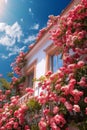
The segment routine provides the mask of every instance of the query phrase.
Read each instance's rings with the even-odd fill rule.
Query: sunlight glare
[[[5,0],[6,5],[7,3],[9,1]]]
[[[0,0],[0,15],[1,17],[4,12],[5,6],[7,2],[7,0]]]

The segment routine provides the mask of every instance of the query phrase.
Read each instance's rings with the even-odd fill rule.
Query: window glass
[[[28,87],[33,87],[33,82],[34,76],[34,72],[32,71],[28,76]]]
[[[50,63],[51,62],[50,66],[51,64],[50,69],[54,72],[55,72],[63,65],[63,61],[61,57],[63,56],[60,54],[56,55],[52,55],[50,61],[51,59]]]

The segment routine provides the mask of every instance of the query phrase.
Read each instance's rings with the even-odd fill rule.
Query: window
[[[60,52],[61,48],[60,49],[56,47],[52,44],[53,45],[51,45],[45,50],[46,54],[46,73],[49,69],[50,70],[55,73],[62,65],[63,67],[63,62],[61,52],[60,54],[61,50]]]
[[[26,78],[26,87],[34,87],[34,84],[33,79],[35,79],[36,75],[36,59],[34,62],[27,67],[26,74],[27,75]]]
[[[52,70],[52,72],[56,72],[63,64],[63,62],[61,58],[62,57],[61,54],[57,54],[59,55],[54,55],[50,56],[50,70]]]
[[[31,72],[30,72],[27,78],[28,78],[28,87],[33,87],[33,83],[34,75],[34,70]]]

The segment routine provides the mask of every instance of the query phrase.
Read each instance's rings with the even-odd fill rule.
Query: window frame
[[[36,77],[36,66],[37,60],[36,60],[30,64],[27,68],[26,73],[26,79],[25,86],[28,87],[29,87],[29,75],[30,74],[33,72],[34,74],[34,80]],[[30,87],[35,88],[35,81],[31,87],[30,85]]]
[[[32,88],[33,86],[34,73],[34,69],[33,68],[31,72],[29,72],[29,74],[27,76],[27,87],[28,87]]]
[[[52,43],[50,46],[49,46],[44,50],[46,54],[46,69],[45,70],[46,72],[50,70],[52,71],[51,68],[52,68],[50,64],[53,64],[51,63],[50,62],[50,57],[54,55],[55,54],[56,55],[61,54],[61,49],[63,48],[59,48]],[[55,73],[54,71],[53,73]],[[63,58],[62,57],[62,59],[63,59]]]
[[[55,55],[54,53],[51,57],[50,55],[50,71],[51,69],[54,74],[63,64],[63,60],[61,58],[62,56],[60,52],[59,54]]]

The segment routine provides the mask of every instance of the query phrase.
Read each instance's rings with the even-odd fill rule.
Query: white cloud
[[[0,54],[0,58],[5,59],[3,60],[10,58],[11,56],[19,54],[20,52],[25,50],[26,46],[24,46],[21,48],[20,48],[16,46],[12,47],[7,47],[7,51],[9,51],[8,55],[2,54]]]
[[[30,35],[32,36],[27,36],[29,37],[25,39],[24,42],[25,43],[32,42],[36,40],[36,36],[34,35]]]
[[[3,59],[8,59],[8,56],[7,56],[3,54],[1,54],[0,57]]]
[[[6,49],[10,51],[10,54],[9,52],[8,57],[12,57],[10,56],[15,55],[21,52],[22,50],[23,52],[26,47],[27,46],[23,46],[22,48],[20,48],[16,46],[14,46],[14,48],[7,47],[9,48]]]
[[[33,17],[34,13],[33,13],[31,8],[28,9],[30,15],[32,15]]]
[[[0,54],[0,58],[5,59],[7,59],[14,55],[19,54],[17,53],[21,53],[20,52],[25,50],[26,46],[21,47],[21,48],[16,45],[16,43],[21,41],[21,38],[23,35],[21,27],[18,23],[19,22],[15,22],[13,25],[9,25],[5,23],[0,23],[0,45],[3,45],[5,47],[6,51],[5,55],[4,53],[2,53]],[[6,54],[7,53],[9,54]]]
[[[11,26],[12,25],[8,25],[5,23],[0,23],[0,33],[4,33],[3,34],[0,38],[0,44],[4,46],[12,46],[17,42],[15,41],[20,42],[21,38],[22,34],[23,35],[20,25],[19,26],[18,22],[16,22]]]
[[[40,25],[38,23],[36,24],[35,24],[29,29],[38,30]]]
[[[6,23],[0,23],[0,32],[6,31],[5,30],[6,25],[7,27]]]
[[[15,48],[7,47],[8,52],[9,51],[8,55],[2,54],[0,54],[0,58],[4,59],[5,60],[11,57],[11,56],[19,54],[20,52],[25,50],[26,46],[24,46],[21,48],[20,48],[16,46],[13,47]]]
[[[29,10],[30,14],[32,11],[30,7]]]
[[[24,21],[22,17],[20,20],[22,23]]]
[[[16,55],[25,50],[26,46],[24,46],[20,48],[19,47],[15,45],[14,47],[7,47],[6,50],[9,51],[8,54],[0,53],[0,58],[4,60],[8,59],[9,58],[14,55]]]
[[[6,35],[0,38],[0,44],[1,44],[5,46],[10,46],[14,45],[15,41],[15,39],[10,37]]]

